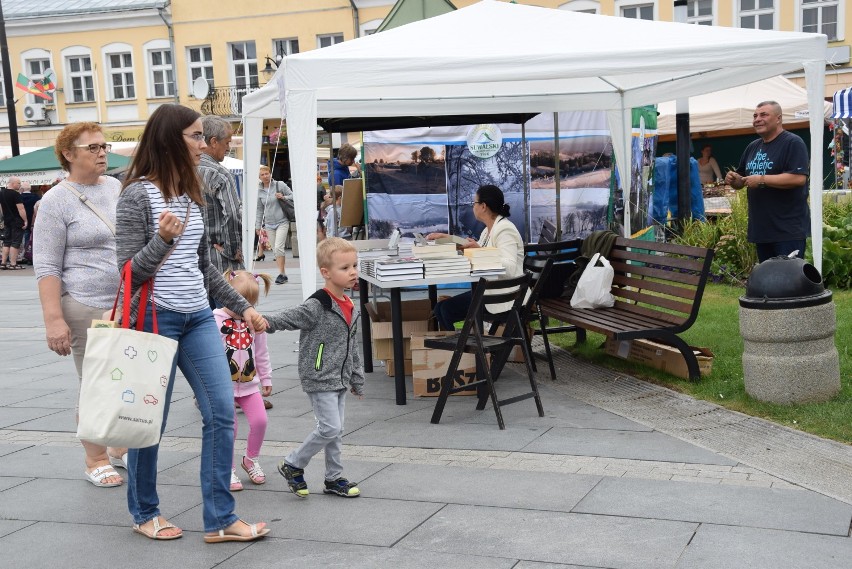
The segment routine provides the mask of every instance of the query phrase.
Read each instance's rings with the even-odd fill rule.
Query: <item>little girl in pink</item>
[[[246,453],[239,462],[253,484],[263,484],[267,480],[258,460],[267,425],[267,415],[262,396],[269,396],[271,392],[271,368],[266,333],[252,334],[245,321],[225,307],[212,311],[221,334],[233,381],[235,402],[243,411],[249,425]],[[261,282],[265,285],[265,295],[270,291],[271,279],[267,274],[254,274],[241,270],[237,271],[226,271],[223,275],[226,281],[254,307],[258,302]],[[230,491],[238,491],[243,489],[242,483],[236,473],[236,468],[232,467]],[[234,440],[237,439],[238,424],[235,411]]]

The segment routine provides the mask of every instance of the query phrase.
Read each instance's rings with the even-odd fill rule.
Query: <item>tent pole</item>
[[[556,202],[556,241],[561,240],[562,232],[561,217],[561,184],[560,161],[559,136],[559,129],[558,112],[553,112],[554,132],[554,155],[555,153],[554,164],[555,196]]]
[[[330,193],[332,200],[331,216],[332,220],[332,224],[335,228],[335,231],[338,231],[336,215],[336,208],[335,185],[337,185],[337,180],[335,179],[334,170],[333,141],[333,134],[328,131],[329,139],[329,160],[328,164],[329,168],[329,177]],[[326,237],[330,236],[327,230],[328,228],[326,224]]]
[[[530,243],[530,225],[531,221],[530,204],[530,189],[527,164],[529,159],[529,155],[527,147],[525,127],[525,123],[521,123],[522,145],[522,157],[523,175],[524,197],[525,238],[526,243]]]

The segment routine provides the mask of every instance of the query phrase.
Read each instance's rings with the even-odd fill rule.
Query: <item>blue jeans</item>
[[[756,243],[756,250],[759,262],[762,262],[770,258],[778,256],[786,256],[795,250],[799,250],[798,257],[804,259],[806,243],[806,238],[799,240],[792,240],[776,242],[760,243]]]
[[[157,313],[159,334],[179,341],[176,360],[173,366],[165,400],[163,427],[164,432],[175,378],[175,365],[180,368],[195,395],[202,417],[202,440],[200,478],[203,504],[203,520],[205,531],[210,532],[225,528],[236,522],[238,518],[234,513],[235,501],[229,490],[234,438],[234,399],[229,370],[220,335],[211,311],[206,308],[197,312],[186,314],[158,308]],[[158,445],[142,449],[130,449],[128,453],[127,484],[128,507],[135,523],[142,524],[160,515],[158,494],[156,490]],[[151,316],[149,307],[144,330],[151,332]]]

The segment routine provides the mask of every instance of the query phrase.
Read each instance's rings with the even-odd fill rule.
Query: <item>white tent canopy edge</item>
[[[298,231],[304,237],[315,233],[316,118],[443,115],[578,110],[607,110],[617,163],[626,196],[629,191],[630,130],[631,108],[725,89],[805,68],[812,140],[820,140],[822,129],[824,68],[827,41],[824,35],[700,26],[600,16],[490,1],[484,1],[450,13],[369,36],[286,58],[270,84],[244,98],[246,180],[257,180],[263,118],[286,118]],[[814,264],[821,269],[822,253],[821,228],[822,204],[821,176],[813,176],[810,182],[812,233]],[[303,238],[300,248],[303,297],[311,295],[318,285],[309,275],[316,274],[315,240]],[[247,183],[244,212],[244,247],[250,247],[255,218],[255,183]],[[811,172],[822,172],[822,152],[811,152]],[[470,30],[479,30],[496,41],[490,42]],[[283,81],[286,106],[278,99]]]
[[[807,91],[783,76],[777,76],[772,78],[733,88],[714,92],[690,98],[689,103],[690,128],[693,133],[712,132],[751,128],[754,109],[759,102],[772,99],[781,105],[783,112],[783,125],[806,122],[809,118],[801,112],[808,109]],[[657,124],[658,133],[662,135],[675,133],[676,112],[675,101],[669,101],[658,104],[659,114]],[[832,105],[825,100],[823,116],[828,119],[831,115]]]

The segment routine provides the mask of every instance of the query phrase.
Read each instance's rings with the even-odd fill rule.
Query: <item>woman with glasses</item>
[[[49,349],[62,356],[72,355],[80,379],[88,329],[92,320],[102,318],[104,311],[112,307],[116,295],[119,276],[115,263],[115,211],[121,186],[117,179],[105,176],[109,147],[100,126],[92,121],[67,125],[59,134],[55,143],[56,156],[69,177],[44,194],[38,210],[38,223],[34,229],[33,257]],[[109,448],[81,440],[85,453],[85,478],[99,488],[120,486],[124,481],[113,466],[126,467],[123,458],[127,449]],[[88,198],[84,204],[80,194]]]
[[[500,278],[508,279],[521,276],[523,269],[524,246],[522,237],[514,224],[508,219],[510,215],[510,205],[504,201],[504,193],[495,185],[484,185],[479,187],[472,205],[474,215],[485,227],[477,241],[468,237],[468,243],[461,248],[494,247],[499,250],[500,260],[506,271]],[[455,322],[463,320],[467,314],[472,298],[471,290],[438,302],[434,311],[440,330],[453,330]],[[426,238],[431,240],[449,236],[443,233],[430,233]],[[509,310],[509,305],[502,310]]]
[[[189,107],[166,103],[152,113],[144,129],[117,205],[117,267],[131,261],[134,292],[143,282],[156,277],[155,296],[159,333],[179,342],[164,404],[164,430],[175,378],[175,366],[179,367],[191,387],[202,415],[201,482],[205,542],[252,541],[270,533],[265,523],[247,524],[234,513],[235,501],[229,490],[234,430],[233,393],[229,368],[208,299],[209,295],[236,314],[240,314],[253,330],[263,331],[266,322],[243,297],[232,288],[210,262],[208,240],[201,209],[203,202],[201,184],[196,168],[206,147],[200,115]],[[134,521],[133,530],[155,541],[180,538],[183,532],[161,516],[156,486],[158,445],[142,449],[131,449],[127,460],[129,509]],[[145,321],[145,331],[151,331],[150,306]]]

